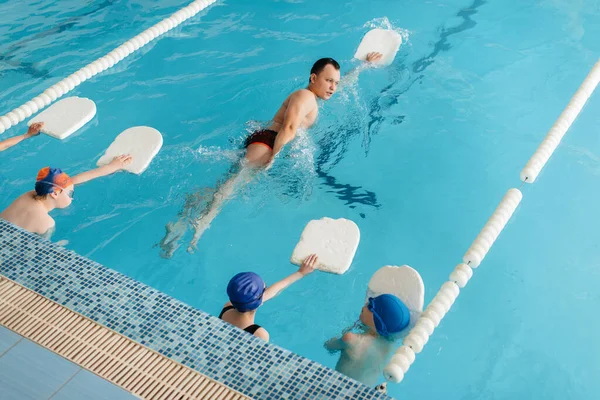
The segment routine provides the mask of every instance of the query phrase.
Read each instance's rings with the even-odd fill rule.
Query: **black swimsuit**
[[[243,329],[245,331],[251,334],[253,334],[262,326],[255,324],[253,324]],[[219,315],[219,317],[221,320],[224,313],[235,308],[232,306],[226,306],[228,307],[224,307]]]
[[[275,140],[278,133],[275,131],[266,129],[262,130],[256,131],[249,136],[247,138],[245,142],[245,147],[247,147],[251,144],[255,144],[259,143],[268,146],[272,150],[274,146]]]

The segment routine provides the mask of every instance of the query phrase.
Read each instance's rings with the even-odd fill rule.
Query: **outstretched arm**
[[[344,87],[357,81],[359,74],[364,70],[373,67],[373,63],[377,62],[383,57],[383,53],[373,52],[367,54],[366,60],[343,75],[340,84],[342,86],[340,89]]]
[[[40,122],[30,125],[27,133],[20,135],[1,141],[0,142],[0,151],[3,151],[17,144],[26,139],[39,135],[40,131],[43,126],[44,122]]]
[[[317,262],[318,258],[315,253],[306,258],[301,266],[298,271],[279,281],[268,287],[265,291],[263,295],[263,303],[271,299],[276,296],[282,291],[293,283],[297,281],[307,275],[313,272]]]
[[[72,181],[75,185],[84,183],[97,178],[111,174],[122,169],[127,165],[131,163],[132,159],[131,155],[121,155],[116,157],[108,164],[89,171],[84,172],[73,177],[72,176]]]

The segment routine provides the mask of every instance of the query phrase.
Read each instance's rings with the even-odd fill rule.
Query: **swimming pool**
[[[224,1],[75,90],[73,94],[90,97],[98,104],[98,114],[91,124],[63,143],[42,136],[0,155],[3,208],[20,193],[28,189],[39,167],[49,164],[77,173],[91,167],[118,132],[132,125],[150,125],[164,133],[165,146],[148,171],[139,177],[122,174],[80,186],[73,207],[54,213],[58,226],[55,240],[68,239],[72,249],[202,309],[216,314],[224,301],[226,280],[240,270],[254,270],[271,282],[294,270],[286,262],[306,221],[323,216],[352,218],[361,228],[362,240],[351,271],[341,277],[315,273],[260,310],[258,321],[269,329],[273,342],[332,367],[336,362],[320,345],[357,318],[369,276],[382,265],[408,263],[422,273],[430,300],[507,189],[517,183],[518,173],[598,57],[599,2],[490,3],[457,1],[419,5],[393,2],[275,2],[256,5]],[[400,386],[391,387],[392,396],[464,398],[589,398],[600,389],[594,380],[599,343],[591,315],[599,302],[594,283],[598,263],[595,228],[598,160],[596,131],[598,98],[595,93],[536,184],[523,188],[525,197],[517,214]],[[320,56],[333,56],[345,71],[367,23],[382,24],[382,16],[411,34],[391,68],[363,72],[357,88],[358,98],[343,93],[324,105],[320,119],[303,146],[226,206],[191,256],[182,249],[170,260],[160,259],[156,245],[189,191],[212,186],[229,168],[231,155],[245,134],[249,121],[267,121],[288,92],[303,85],[312,62]],[[181,3],[110,2],[80,6],[76,2],[55,4],[44,1],[19,9],[13,1],[0,5],[11,23],[0,26],[3,35],[1,85],[4,111],[20,105],[51,84],[103,54],[177,8]]]

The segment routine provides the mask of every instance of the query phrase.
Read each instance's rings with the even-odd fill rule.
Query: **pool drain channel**
[[[249,398],[195,371],[95,322],[32,291],[0,275],[0,324],[28,339],[54,352],[143,399],[217,399],[240,400]]]

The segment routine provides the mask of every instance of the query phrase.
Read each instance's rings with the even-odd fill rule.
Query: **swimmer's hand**
[[[122,169],[126,166],[132,163],[132,156],[128,154],[124,154],[126,155],[122,155],[114,157],[112,161],[106,166],[110,173],[118,171]]]
[[[42,128],[44,124],[44,122],[38,122],[29,126],[27,133],[25,135],[26,138],[28,138],[39,135]]]
[[[304,277],[305,276],[315,271],[315,266],[316,266],[318,261],[318,257],[316,254],[312,254],[306,258],[300,267],[298,272]]]
[[[366,61],[369,63],[374,63],[382,59],[383,55],[382,53],[376,52],[369,52],[366,57]]]
[[[314,268],[318,259],[316,255],[312,254],[305,259],[298,271],[293,273],[287,277],[277,282],[266,288],[263,297],[263,303],[264,303],[278,295],[282,291],[290,285],[306,276],[314,271]]]

